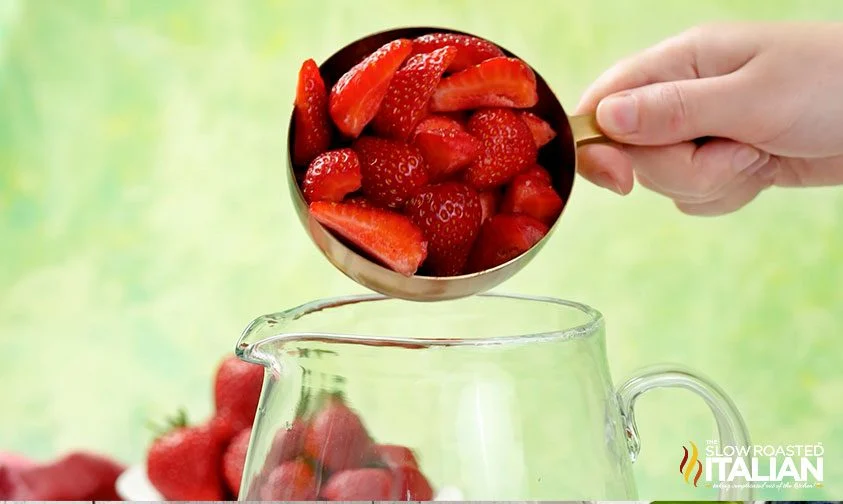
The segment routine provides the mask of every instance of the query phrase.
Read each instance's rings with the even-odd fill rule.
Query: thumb
[[[715,77],[655,83],[610,95],[600,101],[596,111],[597,122],[606,135],[621,143],[653,146],[674,144],[706,136],[738,137],[743,136],[739,130],[751,93],[745,92],[738,73]]]

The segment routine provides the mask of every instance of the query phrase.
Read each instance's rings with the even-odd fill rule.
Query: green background
[[[44,459],[75,448],[95,449],[130,463],[141,461],[149,436],[143,424],[185,405],[197,419],[211,412],[211,379],[217,360],[232,349],[241,329],[255,316],[326,296],[363,291],[332,268],[308,241],[292,211],[285,183],[285,135],[299,64],[309,56],[322,61],[339,46],[372,31],[413,23],[449,26],[489,37],[529,61],[551,84],[570,110],[586,86],[614,61],[701,21],[732,19],[843,19],[840,0],[676,1],[317,1],[0,0],[0,447]],[[639,188],[624,199],[580,180],[558,231],[537,259],[499,290],[564,297],[590,304],[607,315],[609,359],[617,383],[641,365],[674,360],[702,371],[724,387],[742,410],[756,444],[824,443],[826,488],[808,491],[766,492],[762,498],[819,499],[843,496],[843,373],[841,363],[843,316],[843,192],[836,188],[772,189],[739,213],[712,220],[681,215],[669,201]],[[713,498],[713,491],[689,488],[677,473],[684,443],[711,438],[714,426],[703,403],[687,393],[670,391],[650,393],[637,408],[643,448],[636,470],[641,498]]]

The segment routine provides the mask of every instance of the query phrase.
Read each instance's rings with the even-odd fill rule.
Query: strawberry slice
[[[397,209],[401,208],[417,189],[428,183],[429,179],[428,168],[422,154],[417,147],[400,141],[367,136],[359,138],[352,147],[357,153],[360,161],[362,177],[362,190],[365,196],[377,205]]]
[[[536,164],[519,174],[525,176],[532,178],[545,185],[552,185],[552,177],[540,164]]]
[[[468,261],[468,270],[474,272],[486,270],[507,262],[530,249],[546,235],[549,229],[545,224],[527,215],[499,214],[490,218],[482,227]]]
[[[481,224],[486,222],[486,220],[497,213],[501,198],[501,194],[497,191],[485,191],[478,194],[479,195],[482,213],[481,214]]]
[[[295,135],[293,149],[293,160],[295,164],[304,166],[311,162],[317,155],[327,150],[331,141],[331,127],[328,112],[328,96],[325,84],[313,59],[307,59],[299,70],[297,89],[294,105],[294,119]]]
[[[420,228],[428,240],[428,253],[426,266],[434,276],[451,276],[461,274],[463,270],[472,246],[480,228],[482,211],[479,197],[474,189],[462,182],[445,182],[440,184],[430,186],[420,191],[407,203],[405,211],[411,221]]]
[[[358,190],[361,186],[362,178],[359,161],[356,153],[351,148],[344,148],[323,153],[317,156],[310,164],[306,172],[302,185],[305,198],[307,202],[320,201],[341,201],[347,194]]]
[[[555,131],[548,123],[536,115],[527,111],[523,111],[519,114],[529,128],[532,134],[537,147],[542,147],[551,141],[557,135]]]
[[[538,100],[535,75],[531,68],[518,58],[496,57],[442,79],[431,98],[430,109],[435,112],[441,112],[492,107],[528,108],[535,105]]]
[[[481,191],[491,189],[505,184],[521,171],[537,162],[537,148],[528,127],[511,109],[501,108],[479,110],[470,118],[467,127],[468,131],[482,142],[483,147],[479,155],[466,169],[466,180]]]
[[[458,51],[456,56],[448,67],[448,71],[457,72],[491,58],[504,56],[502,50],[494,44],[486,40],[469,35],[446,33],[431,33],[419,37],[413,40],[413,53],[426,53],[447,46],[455,47]]]
[[[365,127],[375,116],[388,89],[393,76],[412,50],[412,43],[405,39],[397,39],[384,45],[350,69],[334,84],[329,97],[329,113],[339,130],[348,137],[357,138]]]
[[[396,491],[394,489],[394,479],[390,470],[382,468],[358,468],[335,473],[327,481],[320,491],[320,498],[330,501],[380,501],[391,500]]]
[[[412,276],[427,257],[427,243],[422,232],[405,216],[391,211],[378,208],[369,208],[353,203],[315,202],[310,204],[310,213],[316,221],[343,237],[390,268],[406,276]]]
[[[416,129],[414,143],[419,149],[428,165],[431,181],[437,182],[445,179],[474,160],[477,156],[482,146],[478,140],[466,131],[460,123],[448,117],[435,115],[427,118],[420,123]]]
[[[297,459],[293,461],[284,462],[270,472],[261,491],[261,499],[271,501],[303,501],[316,500],[318,493],[318,480],[315,471],[304,459]]]
[[[530,173],[524,173],[516,176],[506,189],[500,211],[504,213],[516,213],[528,215],[549,226],[553,224],[561,213],[564,205],[563,201],[550,184],[544,183],[542,179]]]
[[[406,140],[426,113],[429,100],[447,67],[456,55],[457,51],[454,47],[444,47],[431,52],[412,56],[395,74],[377,113],[372,121],[372,126],[377,135],[402,140]]]

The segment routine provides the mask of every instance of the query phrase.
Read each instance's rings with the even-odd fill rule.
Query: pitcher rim
[[[485,292],[474,296],[546,303],[577,310],[587,316],[588,320],[581,324],[557,330],[523,334],[480,338],[424,338],[408,336],[400,337],[392,337],[332,332],[297,332],[293,334],[275,334],[250,343],[246,341],[251,329],[258,325],[275,319],[279,322],[296,320],[323,310],[366,302],[396,300],[401,301],[379,293],[356,294],[323,298],[301,304],[290,309],[270,315],[261,316],[251,322],[240,336],[236,350],[241,357],[258,346],[271,341],[295,340],[324,341],[381,345],[388,343],[426,347],[480,346],[512,344],[532,342],[581,339],[597,334],[604,321],[602,313],[596,309],[583,303],[553,297],[497,292]]]

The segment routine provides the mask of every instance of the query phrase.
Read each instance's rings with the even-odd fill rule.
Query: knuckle
[[[657,99],[665,108],[667,114],[666,121],[672,133],[681,132],[689,127],[690,117],[689,105],[685,91],[679,83],[675,82],[668,82],[660,87]]]

